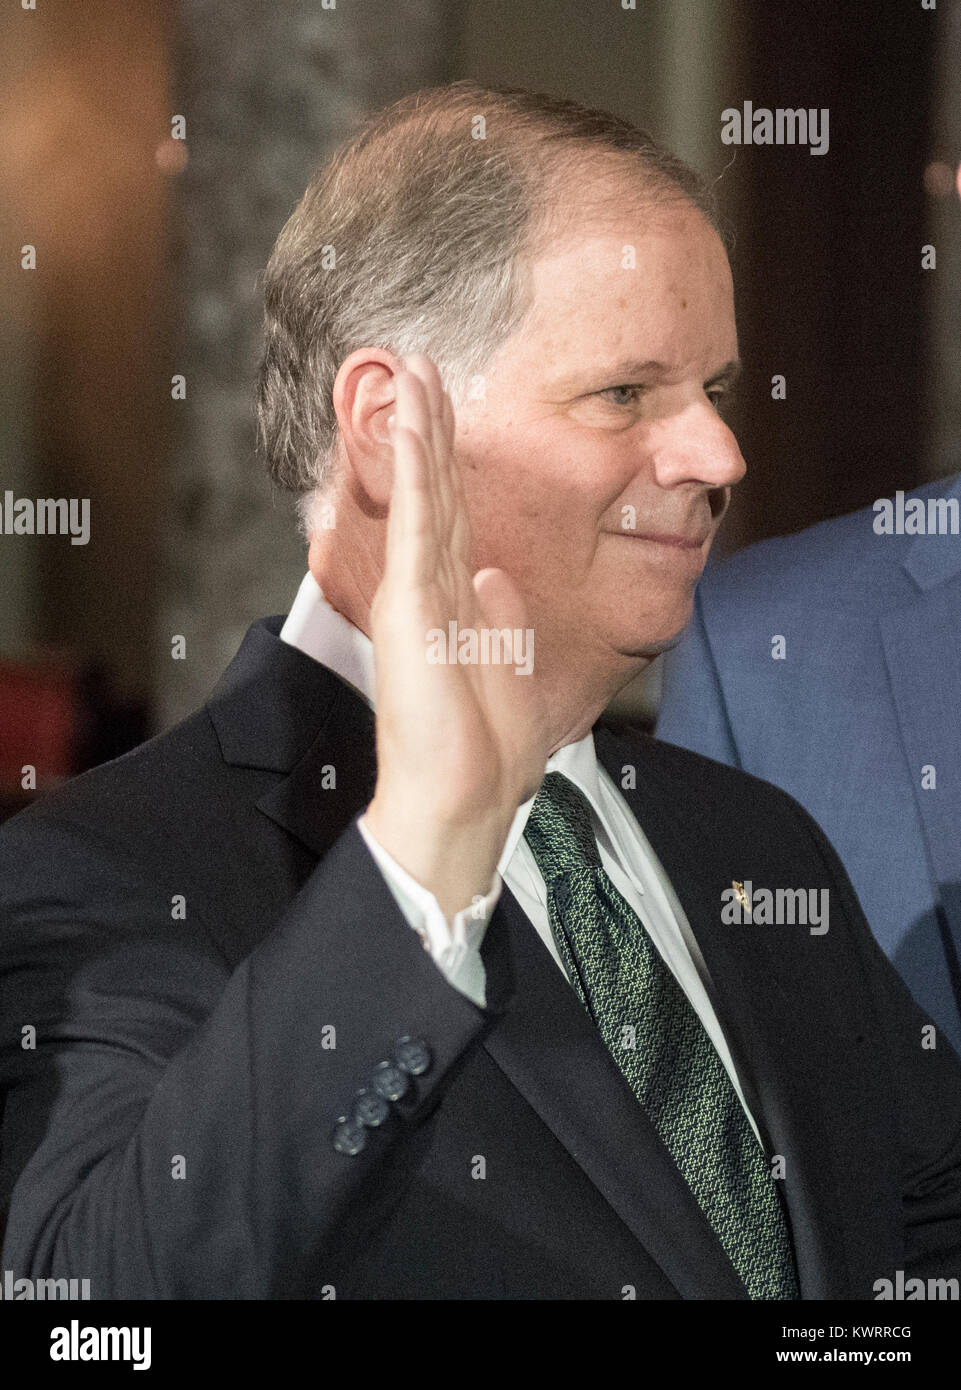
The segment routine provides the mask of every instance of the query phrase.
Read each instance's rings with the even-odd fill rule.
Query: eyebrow
[[[676,373],[678,367],[653,359],[644,361],[636,359],[626,359],[613,363],[610,367],[591,369],[590,380],[597,382],[598,386],[608,382],[627,384],[636,378],[663,379]],[[723,384],[731,387],[742,373],[743,365],[740,359],[732,359],[715,371],[705,384]],[[562,389],[576,389],[584,378],[579,374],[578,378],[570,377],[557,384]]]
[[[743,364],[740,358],[727,361],[710,379],[707,384],[715,384],[722,383],[732,387],[742,374],[743,370]]]

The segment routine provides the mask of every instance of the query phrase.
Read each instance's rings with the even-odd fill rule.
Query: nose
[[[712,489],[730,488],[742,480],[748,470],[734,433],[707,400],[695,404],[662,423],[662,430],[653,450],[655,477],[660,486],[667,488],[686,483],[697,483]]]

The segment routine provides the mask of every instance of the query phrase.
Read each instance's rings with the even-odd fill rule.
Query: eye
[[[705,392],[712,404],[715,410],[720,413],[721,406],[727,394],[725,388],[721,387],[708,387]]]
[[[636,404],[644,387],[637,385],[620,385],[604,389],[596,394],[608,398],[611,404],[621,406]],[[622,393],[627,393],[626,400]]]

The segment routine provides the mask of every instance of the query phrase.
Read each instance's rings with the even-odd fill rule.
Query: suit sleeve
[[[18,1276],[88,1278],[93,1298],[317,1298],[349,1269],[353,1253],[387,1222],[412,1177],[447,1087],[507,1004],[507,994],[481,1009],[446,980],[404,918],[353,821],[336,841],[262,943],[234,970],[196,920],[181,920],[155,889],[82,827],[29,814],[8,823],[0,837],[0,1078],[6,1097],[0,1154],[0,1198],[10,1200],[2,1262]],[[429,1065],[400,1071],[405,1094],[387,1100],[387,1118],[375,1126],[352,1124],[344,1152],[331,1137],[378,1064],[398,1055],[403,1037],[426,1043]]]
[[[899,1144],[898,1158],[904,1219],[904,1269],[906,1278],[961,1278],[961,1060],[949,1041],[917,1003],[873,936],[839,856],[813,818],[797,802],[790,802],[833,881],[832,896],[840,906],[862,966],[884,1052],[876,1060],[889,1076]]]
[[[408,924],[421,938],[426,949],[447,979],[481,1008],[486,1006],[486,981],[481,949],[486,925],[500,896],[503,881],[495,869],[488,893],[457,913],[449,925],[435,896],[402,868],[371,834],[362,815],[357,822],[359,830]]]
[[[656,736],[663,741],[673,743],[740,769],[742,764],[731,726],[722,686],[710,644],[701,595],[698,591],[691,621],[678,646],[664,657],[663,688],[656,725]]]

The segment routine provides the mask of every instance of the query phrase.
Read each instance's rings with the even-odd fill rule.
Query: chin
[[[676,645],[689,622],[693,611],[693,593],[680,602],[674,601],[661,610],[646,613],[640,621],[631,622],[630,615],[622,614],[617,627],[619,639],[614,644],[623,655],[640,658],[645,657],[651,658]]]

